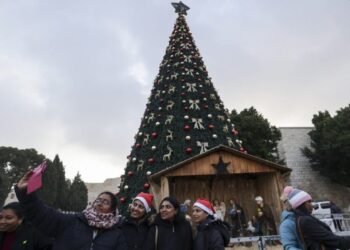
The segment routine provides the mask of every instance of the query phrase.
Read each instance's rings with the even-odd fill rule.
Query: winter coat
[[[125,239],[120,228],[115,225],[108,229],[100,229],[98,230],[88,225],[88,222],[82,213],[76,214],[64,214],[46,206],[39,200],[35,194],[35,192],[28,195],[26,194],[26,190],[19,190],[16,186],[15,191],[25,215],[37,228],[47,235],[55,238],[53,245],[53,250],[127,250],[127,247]]]
[[[120,225],[128,246],[128,250],[139,250],[143,249],[144,245],[145,245],[149,229],[149,224],[147,218],[143,219],[140,223],[138,223],[134,220],[128,216],[127,216],[123,218],[122,219]]]
[[[282,212],[281,217],[281,221],[282,221],[279,228],[281,240],[284,249],[287,250],[301,250],[303,249],[303,245],[301,240],[297,232],[297,230],[295,220],[295,214],[291,211],[286,211],[286,210]]]
[[[350,236],[338,236],[334,234],[331,230],[325,223],[310,215],[307,215],[300,212],[296,212],[296,217],[297,231],[307,250],[314,250],[325,249],[329,250],[334,249],[350,249]]]
[[[224,241],[223,237],[219,231],[215,228],[214,227],[214,220],[208,218],[200,224],[197,228],[197,234],[194,240],[194,250],[223,250],[225,249],[224,245]]]
[[[192,250],[193,241],[192,236],[192,229],[190,224],[184,217],[182,213],[178,213],[176,217],[172,222],[167,220],[162,220],[158,213],[156,217],[154,223],[150,229],[148,235],[146,245],[146,250]],[[156,240],[157,242],[157,247],[156,244]]]
[[[53,239],[47,237],[43,235],[36,229],[28,223],[24,222],[16,229],[15,239],[14,243],[12,247],[12,250],[50,250],[52,246]],[[2,244],[5,237],[6,232],[0,232],[0,249],[2,249]]]

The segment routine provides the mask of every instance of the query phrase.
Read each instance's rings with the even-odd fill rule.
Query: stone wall
[[[302,155],[301,148],[306,146],[310,147],[310,139],[307,132],[311,131],[312,127],[281,127],[282,139],[279,143],[278,148],[280,157],[284,158],[287,166],[292,169],[292,171],[289,177],[288,184],[306,191],[310,193],[314,200],[331,200],[345,211],[350,212],[350,188],[347,188],[336,183],[327,178],[322,176],[311,168],[307,158]]]
[[[118,191],[118,187],[120,183],[120,179],[119,177],[117,178],[110,178],[106,179],[103,183],[85,183],[86,187],[87,185],[88,193],[88,204],[91,204],[101,192],[105,191],[109,191],[113,193],[117,193]]]

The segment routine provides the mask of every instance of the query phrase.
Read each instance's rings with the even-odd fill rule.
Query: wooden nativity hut
[[[230,199],[235,198],[245,211],[248,220],[255,214],[255,196],[262,196],[264,199],[264,203],[270,205],[274,214],[276,221],[279,222],[279,215],[282,210],[282,205],[279,198],[284,186],[284,181],[289,174],[291,169],[277,164],[239,151],[223,145],[218,146],[154,174],[150,176],[151,191],[155,196],[156,205],[158,206],[161,199],[167,196],[175,196],[180,202],[189,199],[194,200],[199,197],[208,199],[212,201],[216,199],[220,201],[224,201],[227,207]]]

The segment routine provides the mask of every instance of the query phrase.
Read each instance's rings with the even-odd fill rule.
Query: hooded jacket
[[[160,215],[158,213],[153,224],[148,234],[146,245],[146,250],[192,250],[193,241],[192,236],[192,229],[190,224],[184,217],[182,213],[178,213],[173,221],[170,221],[161,219]]]
[[[291,211],[286,211],[286,210],[282,212],[281,217],[281,221],[282,221],[279,228],[281,240],[284,249],[287,250],[301,250],[303,249],[303,245],[301,240],[298,234],[295,221],[296,219],[295,214]]]
[[[194,250],[223,250],[225,249],[224,245],[224,241],[223,237],[219,231],[214,227],[215,220],[208,218],[200,224],[197,228],[197,234],[194,240]]]
[[[133,219],[129,216],[125,216],[127,217],[122,218],[121,222],[120,222],[122,230],[123,233],[127,242],[128,248],[128,250],[142,250],[146,242],[147,237],[150,225],[149,226],[148,218],[146,217],[140,222],[138,223]]]

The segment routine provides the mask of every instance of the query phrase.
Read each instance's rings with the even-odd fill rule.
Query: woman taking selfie
[[[102,192],[93,203],[81,213],[73,214],[63,214],[47,206],[36,196],[35,192],[27,194],[28,181],[33,172],[30,171],[18,182],[15,191],[25,215],[37,228],[47,235],[55,238],[53,245],[53,250],[73,250],[77,249],[82,250],[127,250],[125,238],[121,231],[117,226],[118,219],[116,211],[117,205],[117,199],[111,192]]]

